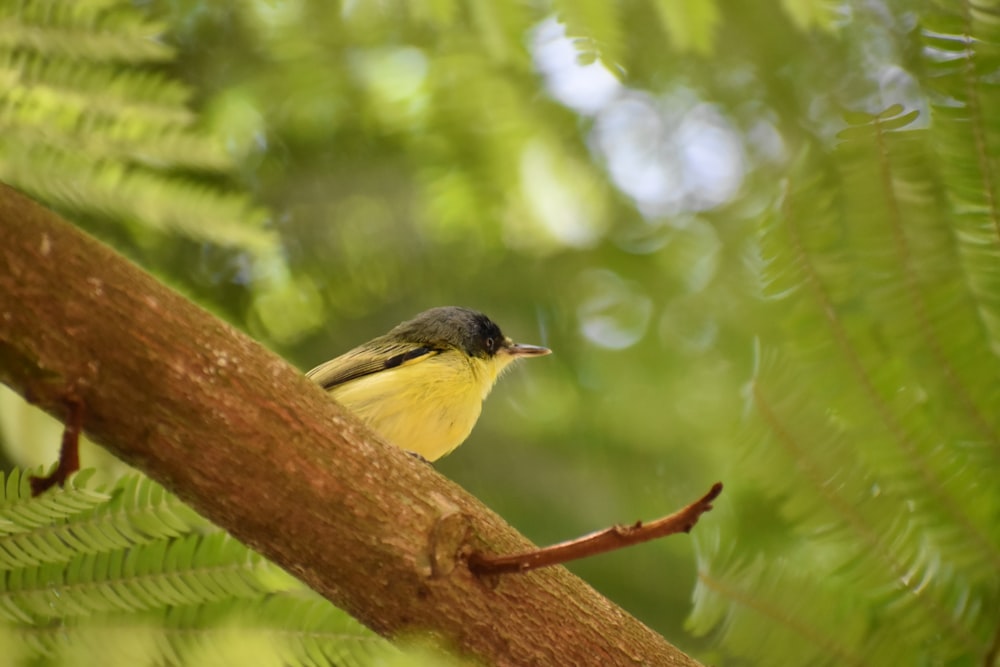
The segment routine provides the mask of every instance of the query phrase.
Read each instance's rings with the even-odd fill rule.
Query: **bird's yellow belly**
[[[452,451],[466,439],[480,416],[484,394],[481,381],[467,365],[444,368],[434,359],[362,377],[331,389],[331,395],[389,442],[405,450],[414,452],[432,461]]]

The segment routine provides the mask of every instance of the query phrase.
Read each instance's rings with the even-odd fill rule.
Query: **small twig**
[[[70,396],[65,399],[70,411],[64,429],[58,462],[56,467],[47,477],[31,477],[30,482],[33,496],[37,496],[57,484],[62,486],[71,474],[79,469],[80,465],[79,454],[79,438],[82,428],[84,407],[82,400],[75,396]]]
[[[717,481],[706,495],[675,513],[648,523],[639,522],[626,526],[619,525],[569,541],[517,554],[502,556],[491,556],[476,551],[467,556],[468,567],[475,575],[493,575],[507,573],[520,573],[535,569],[564,563],[630,546],[658,538],[691,530],[702,514],[712,509],[712,503],[721,493],[723,486]]]

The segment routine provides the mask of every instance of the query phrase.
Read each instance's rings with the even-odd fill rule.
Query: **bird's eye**
[[[493,352],[495,345],[495,339],[489,336],[485,341],[485,346],[488,351]]]

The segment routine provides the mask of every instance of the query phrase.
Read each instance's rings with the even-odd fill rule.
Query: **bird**
[[[398,325],[386,333],[310,370],[306,375],[387,441],[428,461],[434,461],[451,452],[465,441],[480,417],[483,403],[502,373],[517,359],[548,355],[552,351],[545,347],[515,343],[485,314],[465,307],[447,306],[429,309]]]

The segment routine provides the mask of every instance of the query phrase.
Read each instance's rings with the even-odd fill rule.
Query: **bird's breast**
[[[353,412],[389,442],[405,450],[414,452],[429,460],[435,460],[453,450],[467,438],[481,414],[482,402],[496,378],[496,374],[484,373],[473,365],[475,361],[468,360],[455,353],[446,352],[430,359],[358,378],[332,389],[331,394],[336,400]]]

